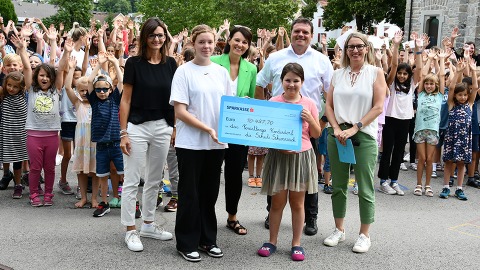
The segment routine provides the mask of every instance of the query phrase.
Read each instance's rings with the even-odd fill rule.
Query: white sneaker
[[[164,241],[173,239],[173,235],[169,232],[166,231],[155,223],[150,223],[153,225],[151,226],[146,226],[146,224],[143,224],[140,231],[140,235],[141,237],[145,237],[152,238]]]
[[[391,195],[397,194],[397,192],[393,189],[392,188],[388,183],[388,182],[385,181],[381,186],[380,185],[379,191],[386,194]]]
[[[400,166],[400,170],[407,171],[408,169],[404,163],[401,163]]]
[[[352,193],[355,195],[358,195],[358,186],[357,182],[355,182],[352,189]]]
[[[332,246],[336,246],[339,242],[341,242],[345,240],[345,233],[337,229],[339,228],[335,228],[334,232],[323,241],[324,245],[334,247]]]
[[[391,185],[391,188],[395,191],[397,195],[403,196],[404,194],[404,192],[398,184],[399,183],[393,183],[395,184]]]
[[[59,166],[61,163],[63,159],[63,156],[58,154],[56,156],[56,166]]]
[[[368,251],[371,245],[371,241],[369,237],[365,236],[364,234],[360,234],[358,239],[353,247],[352,251],[358,253],[364,253]]]
[[[409,167],[411,170],[417,171],[417,164],[415,163],[411,163]]]
[[[139,251],[143,251],[143,245],[140,239],[139,234],[136,230],[130,230],[132,231],[127,231],[125,236],[125,240],[124,240],[127,245],[128,249],[132,251],[138,252]]]
[[[432,173],[431,177],[433,178],[437,178],[437,172],[436,171],[432,171]]]
[[[408,162],[410,159],[410,154],[408,153],[404,156],[403,160],[406,162]]]

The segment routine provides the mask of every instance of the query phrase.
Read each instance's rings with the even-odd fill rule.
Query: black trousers
[[[177,242],[177,250],[185,252],[191,252],[196,251],[199,245],[212,245],[216,244],[217,230],[217,223],[215,210],[215,206],[218,196],[220,183],[221,167],[224,158],[225,150],[193,150],[180,148],[176,148],[176,152],[178,163],[179,176],[178,191],[179,200],[176,215],[175,233]]]
[[[225,149],[225,168],[224,176],[225,182],[225,189],[226,211],[231,215],[237,215],[238,205],[241,196],[243,185],[242,176],[244,169],[247,157],[248,151],[248,146],[232,144],[229,144],[229,148]]]
[[[403,156],[409,130],[410,119],[403,120],[390,117],[385,117],[385,125],[382,132],[383,150],[378,172],[378,178],[388,180],[386,179],[398,180],[400,165],[403,159]]]
[[[414,134],[415,124],[416,118],[414,117],[410,120],[409,129],[409,135],[408,133],[409,138],[410,146],[409,144],[410,159],[410,163],[415,163],[416,157],[416,152],[417,148],[416,144],[413,140]]]

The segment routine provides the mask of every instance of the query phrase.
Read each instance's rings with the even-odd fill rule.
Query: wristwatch
[[[357,122],[356,125],[359,130],[362,129],[363,125],[363,123],[361,122]]]

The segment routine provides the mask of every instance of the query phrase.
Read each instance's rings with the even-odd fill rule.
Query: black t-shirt
[[[139,56],[135,56],[128,59],[125,65],[125,69],[123,83],[133,85],[130,112],[128,122],[135,124],[140,124],[149,121],[164,119],[172,127],[174,123],[174,112],[173,107],[169,103],[171,91],[171,85],[174,74],[177,68],[176,61],[171,57],[167,57],[166,63],[152,64]]]

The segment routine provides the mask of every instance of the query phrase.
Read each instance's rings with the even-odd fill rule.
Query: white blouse
[[[333,99],[334,112],[337,123],[340,124],[347,123],[353,125],[360,121],[373,107],[373,93],[374,95],[373,85],[376,80],[378,68],[368,64],[364,64],[353,84],[350,76],[351,68],[349,67],[339,69],[334,71],[332,81],[332,85],[334,86]],[[364,125],[360,131],[369,135],[373,138],[376,138],[378,130],[377,118],[368,125]]]

